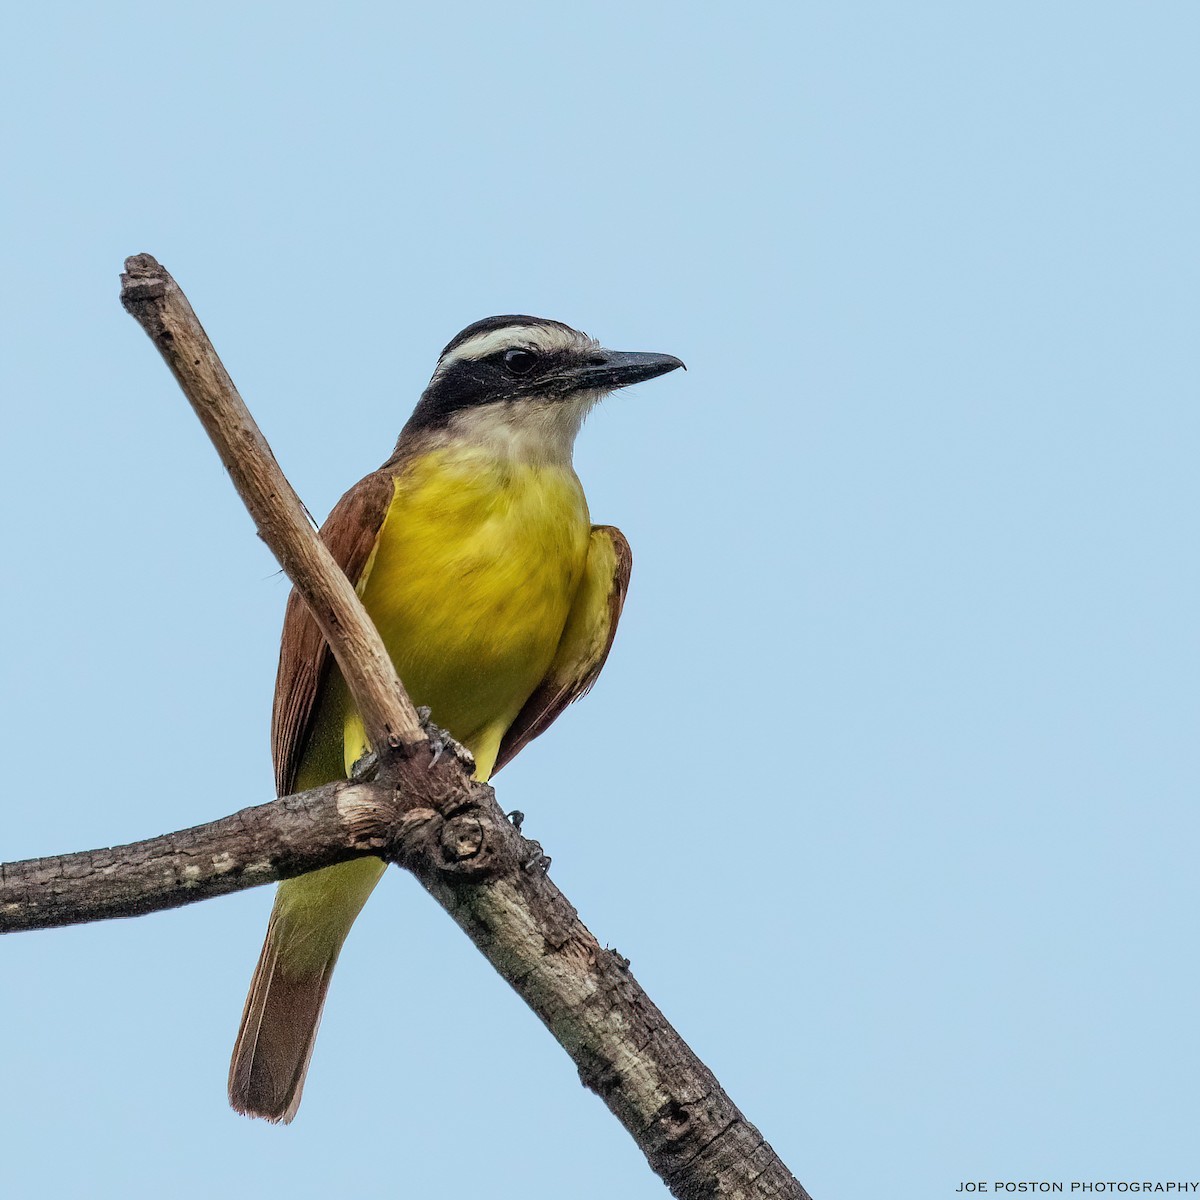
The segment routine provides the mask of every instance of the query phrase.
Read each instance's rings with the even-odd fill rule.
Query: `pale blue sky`
[[[269,798],[268,707],[285,586],[156,353],[116,301],[123,256],[153,252],[182,282],[294,483],[315,513],[385,457],[446,339],[490,312],[529,311],[577,324],[615,347],[677,353],[691,369],[613,398],[586,426],[577,459],[597,520],[621,525],[635,549],[634,585],[601,685],[498,780],[553,857],[555,878],[820,1200],[950,1196],[961,1179],[1196,1178],[1199,590],[1196,314],[1200,9],[1193,3],[378,5],[201,5],[11,5],[0,32],[4,113],[4,529],[3,858],[23,857],[145,837]],[[666,1194],[555,1044],[430,900],[397,871],[373,898],[340,963],[299,1120],[287,1130],[244,1121],[224,1107],[226,1063],[271,898],[263,890],[169,914],[0,941],[0,1151],[9,1195],[656,1197]]]

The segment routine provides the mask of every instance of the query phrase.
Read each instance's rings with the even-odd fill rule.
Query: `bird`
[[[592,524],[586,497],[572,464],[575,439],[587,414],[605,395],[685,366],[669,354],[614,351],[560,321],[510,313],[474,322],[448,342],[390,457],[342,496],[319,533],[355,588],[413,701],[474,756],[476,779],[487,781],[594,684],[610,652],[630,578],[632,552],[618,528]],[[366,856],[280,883],[234,1047],[228,1081],[229,1103],[242,1114],[285,1124],[296,1116],[333,969],[352,924],[385,869],[382,860]],[[342,779],[370,749],[362,723],[316,621],[293,588],[285,612],[271,723],[272,756],[279,796]]]

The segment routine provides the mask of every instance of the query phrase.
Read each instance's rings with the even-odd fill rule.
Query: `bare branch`
[[[277,881],[368,854],[435,875],[475,881],[530,859],[529,843],[518,837],[497,805],[491,787],[466,778],[459,765],[449,755],[436,764],[414,769],[411,786],[397,787],[372,778],[339,781],[243,810],[219,820],[127,845],[0,865],[0,933],[35,930],[159,911]]]
[[[206,426],[266,540],[317,614],[365,720],[373,744],[383,749],[377,781],[331,784],[186,831],[126,847],[0,867],[0,929],[29,929],[170,907],[370,852],[409,868],[539,1017],[576,1063],[583,1083],[598,1094],[634,1138],[657,1173],[680,1200],[750,1197],[807,1200],[809,1196],[637,984],[625,959],[601,947],[541,866],[540,847],[524,840],[504,817],[489,786],[470,781],[452,754],[436,759],[372,626],[343,575],[329,559],[177,285],[152,257],[128,259],[123,300],[158,346]]]
[[[426,740],[420,722],[376,631],[343,572],[311,528],[304,509],[224,367],[188,301],[169,273],[149,254],[127,258],[122,283],[121,302],[154,342],[208,433],[258,529],[315,616],[348,683],[371,744],[379,750],[388,747],[414,747]]]
[[[583,1084],[597,1093],[623,1124],[675,1196],[695,1200],[736,1196],[804,1200],[809,1196],[640,987],[623,956],[601,947],[542,868],[540,846],[525,840],[503,815],[489,786],[466,779],[448,755],[432,767],[408,759],[406,786],[396,789],[377,782],[344,781],[257,806],[217,821],[127,846],[0,866],[0,933],[159,911],[275,880],[369,853],[408,867],[533,1010],[576,1063]]]
[[[117,917],[129,917],[183,905],[297,875],[350,858],[379,853],[381,816],[390,801],[390,790],[379,784],[342,781],[241,811],[209,823],[133,844],[0,865],[0,933],[48,928]]]

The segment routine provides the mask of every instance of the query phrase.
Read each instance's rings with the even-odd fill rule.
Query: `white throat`
[[[447,431],[449,440],[477,448],[496,460],[528,465],[571,466],[575,439],[588,413],[603,395],[598,392],[574,394],[564,399],[540,400],[532,397],[494,403],[462,410],[451,419]]]

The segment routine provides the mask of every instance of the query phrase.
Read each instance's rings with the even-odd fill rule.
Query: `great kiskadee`
[[[378,629],[414,704],[430,707],[432,719],[472,752],[479,780],[487,780],[593,685],[609,653],[630,577],[631,551],[619,529],[591,524],[587,502],[572,465],[574,441],[586,414],[607,392],[661,375],[684,365],[670,355],[611,351],[559,321],[508,314],[473,323],[450,342],[387,462],[344,495],[320,531]],[[280,884],[232,1058],[228,1092],[234,1109],[273,1121],[291,1121],[297,1109],[333,967],[350,927],[384,870],[383,861],[364,857]],[[282,796],[344,777],[369,748],[339,671],[308,608],[293,591],[286,609],[273,709],[272,746],[277,791]]]

